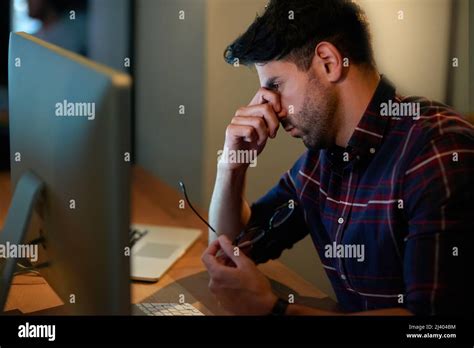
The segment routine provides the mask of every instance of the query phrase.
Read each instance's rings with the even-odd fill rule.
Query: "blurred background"
[[[131,0],[1,0],[0,4],[0,170],[9,168],[8,110],[8,71],[8,51],[9,33],[21,31],[34,35],[42,39],[117,69],[131,73],[131,68],[125,65],[124,60],[132,57],[132,26],[134,14]]]
[[[24,31],[133,75],[135,83],[134,92],[133,134],[135,163],[145,168],[174,188],[179,179],[184,179],[194,199],[204,210],[208,207],[214,183],[218,150],[222,149],[225,129],[237,107],[248,104],[258,88],[258,78],[253,68],[228,66],[223,59],[224,48],[246,29],[258,13],[263,11],[267,0],[1,0],[0,5],[0,168],[7,169],[9,164],[7,83],[8,37],[10,31]],[[474,108],[473,69],[468,68],[474,57],[473,31],[474,5],[468,0],[357,0],[369,17],[376,59],[380,72],[387,75],[397,86],[399,94],[423,96],[450,104],[473,122]],[[259,159],[257,167],[249,171],[247,197],[251,202],[264,194],[293,163],[305,149],[298,141],[281,132],[277,139],[271,141]],[[334,295],[310,240],[306,238],[293,249],[283,254],[282,261],[328,294]],[[129,58],[131,65],[124,64]]]

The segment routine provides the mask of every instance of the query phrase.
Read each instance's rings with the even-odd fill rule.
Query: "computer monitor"
[[[25,244],[33,240],[38,247],[38,258],[34,264],[45,266],[39,271],[66,304],[66,314],[130,314],[130,266],[128,248],[129,244],[130,206],[129,201],[130,179],[130,92],[131,80],[128,75],[117,72],[24,33],[12,33],[10,39],[9,62],[9,89],[11,164],[12,185],[16,188],[3,232],[0,236],[0,243]],[[0,305],[3,309],[17,259],[5,259],[0,267]]]

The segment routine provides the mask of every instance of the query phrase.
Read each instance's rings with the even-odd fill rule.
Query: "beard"
[[[305,146],[311,150],[317,150],[329,148],[335,144],[335,138],[338,125],[338,121],[336,117],[336,112],[338,104],[338,96],[335,90],[324,86],[315,78],[314,73],[310,72],[309,80],[302,108],[298,114],[294,115],[292,124],[297,128],[300,134],[298,135],[302,140]]]

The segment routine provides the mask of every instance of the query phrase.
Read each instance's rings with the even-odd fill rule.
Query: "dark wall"
[[[0,85],[7,86],[8,82],[8,49],[10,26],[10,0],[0,0]],[[0,170],[8,169],[9,165],[9,147],[8,128],[0,124]]]
[[[469,87],[470,93],[469,97],[470,103],[469,108],[470,106],[469,114],[470,112],[470,120],[474,125],[474,2],[469,2],[469,42],[469,57],[470,67],[469,72],[470,70]]]
[[[8,55],[8,46],[10,27],[10,0],[2,0],[0,3],[0,84],[7,85],[7,77]]]

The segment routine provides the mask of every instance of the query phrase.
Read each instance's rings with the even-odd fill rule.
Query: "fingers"
[[[232,260],[224,254],[222,255],[218,255],[216,258],[219,263],[225,266],[232,267],[236,267],[236,266]]]
[[[226,138],[243,139],[245,142],[250,143],[258,142],[259,138],[258,134],[256,130],[256,129],[251,126],[246,125],[242,125],[232,124],[232,123],[227,126],[226,131]]]
[[[226,255],[228,257],[233,261],[238,268],[241,268],[247,266],[251,260],[242,252],[235,253],[236,249],[235,250],[236,247],[231,242],[225,235],[223,235],[219,237],[219,239],[220,245],[223,251]]]
[[[214,288],[217,289],[218,287],[223,288],[234,288],[239,286],[240,282],[240,276],[237,272],[237,268],[230,266],[226,266],[222,264],[212,255],[207,254],[201,259],[206,267],[210,277],[210,284],[214,284]]]
[[[234,267],[236,266],[232,260],[226,255],[222,249],[221,248],[217,254],[216,253],[216,258],[219,263],[226,266]]]
[[[203,256],[207,254],[209,255],[216,256],[220,249],[221,251],[220,244],[220,243],[218,239],[216,239],[210,244],[209,244],[208,248],[204,251]]]
[[[268,138],[275,138],[280,125],[280,118],[286,117],[286,111],[282,107],[279,94],[273,91],[264,88],[260,88],[249,105],[238,109],[226,130],[226,135],[225,146],[233,150],[242,148],[242,142],[249,143],[245,145],[245,149],[253,149],[257,150],[257,156],[264,148]]]
[[[252,116],[255,117],[263,118],[265,123],[266,127],[263,127],[263,124],[255,124],[264,132],[266,132],[272,139],[276,136],[280,123],[278,118],[271,104],[263,104],[251,106],[243,107],[239,108],[235,114],[235,117],[247,118]],[[250,122],[257,122],[255,119]]]
[[[220,286],[235,287],[240,284],[240,277],[235,266],[242,268],[244,266],[250,261],[245,254],[241,253],[238,256],[234,254],[234,247],[229,239],[225,235],[221,235],[218,239],[211,243],[202,256],[202,261],[206,267],[210,276],[212,282]],[[219,251],[223,251],[223,255],[218,255]],[[223,258],[227,262],[223,263]]]
[[[240,116],[236,116],[232,119],[231,124],[243,126],[250,126],[256,131],[257,135],[257,141],[258,145],[262,145],[267,139],[269,135],[269,131],[267,125],[262,117],[256,117],[252,116],[246,117]]]
[[[282,111],[282,108],[279,94],[271,90],[261,87],[257,92],[253,99],[252,100],[249,104],[249,106],[258,105],[268,103],[272,106],[274,111],[278,114]]]
[[[217,255],[221,249],[219,239],[216,239],[216,240],[212,242],[204,252],[201,257],[201,259],[204,264],[208,269],[212,267],[214,267],[215,263],[219,263],[217,261]]]
[[[209,253],[204,253],[201,259],[203,263],[209,272],[210,273],[218,272],[220,269],[224,267],[224,266],[220,264],[215,256]]]
[[[204,252],[201,258],[202,261],[206,267],[208,269],[209,273],[214,272],[214,273],[226,268],[222,263],[221,260],[223,257],[227,258],[226,253],[219,255],[222,251],[219,239],[214,240]]]

